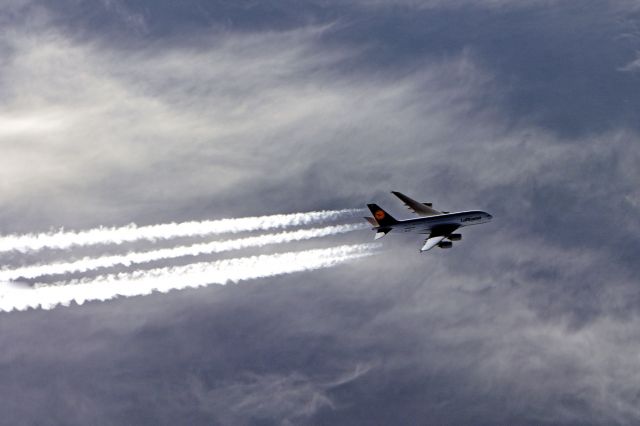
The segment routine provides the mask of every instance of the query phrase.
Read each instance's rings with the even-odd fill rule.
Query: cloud
[[[142,33],[148,33],[148,25],[145,17],[143,14],[130,11],[125,5],[125,4],[117,0],[101,0],[101,2],[106,10],[106,11],[114,13],[119,18],[130,28],[135,31]]]
[[[480,1],[460,0],[449,1],[443,0],[404,0],[400,2],[394,2],[387,0],[375,0],[373,1],[361,1],[361,6],[374,7],[384,6],[391,7],[410,7],[418,9],[456,9],[468,7],[474,7],[494,9],[503,8],[517,8],[544,7],[553,7],[557,0],[528,0],[524,1],[502,0],[484,0]]]
[[[293,373],[282,376],[273,374],[260,375],[248,374],[230,383],[221,383],[210,389],[198,378],[192,378],[192,391],[201,405],[201,409],[211,414],[213,418],[223,424],[250,424],[256,422],[277,419],[283,424],[295,424],[308,421],[321,410],[332,410],[337,407],[330,394],[331,389],[350,383],[367,372],[368,367],[357,365],[354,371],[339,376],[330,380],[308,377],[299,373]]]
[[[417,256],[418,239],[387,236],[384,256],[330,271],[243,284],[223,290],[210,289],[72,308],[61,312],[12,314],[6,322],[4,365],[12,366],[3,395],[38,395],[36,414],[53,405],[58,419],[69,419],[76,401],[82,407],[99,406],[122,423],[142,414],[179,418],[176,413],[194,412],[195,423],[207,424],[214,415],[240,423],[256,418],[275,421],[392,421],[431,417],[442,423],[633,423],[637,418],[637,259],[638,132],[628,121],[609,121],[612,116],[628,117],[630,109],[592,110],[606,93],[631,92],[610,54],[627,50],[596,43],[572,57],[576,40],[618,33],[619,28],[581,13],[572,20],[558,10],[553,25],[539,26],[549,15],[510,21],[504,16],[465,27],[462,8],[447,23],[446,39],[462,40],[435,50],[424,49],[433,34],[413,31],[405,17],[366,10],[367,23],[388,19],[411,38],[395,38],[346,19],[335,25],[317,23],[293,29],[223,32],[199,29],[181,39],[155,38],[112,43],[102,34],[85,40],[58,27],[30,34],[6,31],[7,63],[2,72],[3,157],[0,161],[0,223],[5,231],[36,231],[63,225],[74,228],[275,213],[358,206],[372,200],[404,217],[386,191],[396,188],[446,210],[483,208],[495,215],[493,224],[468,230],[453,250]],[[579,133],[564,133],[537,120],[542,110],[564,123],[568,112],[583,122],[615,123]],[[365,375],[338,388],[326,384],[356,364],[372,365]],[[36,390],[41,383],[67,393],[61,406]],[[600,73],[603,68],[622,76],[611,91]],[[88,423],[99,410],[87,409],[77,423]],[[602,59],[597,68],[588,67],[584,54]],[[487,44],[464,34],[469,27],[488,31],[472,32]],[[584,32],[584,22],[596,23],[594,33]],[[36,376],[26,382],[17,380],[22,373]],[[15,408],[16,397],[0,403]]]
[[[4,202],[24,217],[13,224],[18,230],[36,224],[49,226],[108,223],[121,214],[135,220],[150,204],[181,205],[207,199],[227,200],[252,193],[256,182],[262,181],[262,191],[272,191],[279,187],[303,193],[303,189],[292,187],[291,174],[308,175],[309,169],[327,163],[327,174],[337,171],[339,179],[349,179],[347,167],[334,171],[333,155],[363,156],[362,149],[379,160],[366,169],[383,168],[380,173],[389,173],[383,159],[393,157],[394,147],[406,141],[390,142],[397,136],[395,128],[404,127],[426,113],[433,132],[441,131],[439,98],[462,112],[466,106],[462,89],[433,93],[425,110],[413,109],[420,101],[421,86],[436,84],[444,68],[392,82],[336,74],[336,67],[358,53],[352,50],[319,48],[319,38],[327,28],[311,28],[263,35],[244,35],[215,39],[211,46],[194,48],[187,46],[133,52],[116,50],[93,43],[79,43],[56,32],[27,37],[15,34],[10,42],[14,53],[4,73],[3,89],[9,92],[4,108],[5,121],[34,123],[27,132],[15,130],[4,140],[8,148],[2,160],[3,185],[0,194]],[[48,218],[32,208],[30,200],[37,196],[48,208]],[[413,131],[407,135],[405,153],[420,146]],[[239,207],[254,212],[259,200],[250,198]],[[32,137],[36,128],[47,128],[44,137]],[[305,206],[283,205],[277,211]],[[115,205],[126,206],[124,212],[113,211]],[[32,167],[23,167],[27,157]],[[277,202],[266,207],[273,211]],[[289,168],[276,167],[287,162]]]
[[[619,71],[628,72],[635,72],[639,70],[640,70],[640,58],[638,58],[628,63],[622,67],[619,68]]]
[[[2,197],[5,203],[26,208],[24,200],[39,194],[55,194],[55,199],[45,199],[53,209],[58,200],[64,199],[89,214],[100,216],[108,199],[134,198],[142,201],[159,195],[162,199],[194,196],[188,188],[199,182],[207,182],[211,195],[247,180],[252,180],[265,170],[232,167],[236,164],[251,164],[253,146],[246,146],[259,134],[267,135],[324,107],[334,95],[308,87],[308,94],[313,100],[303,108],[293,107],[306,89],[300,87],[283,87],[281,82],[289,76],[304,73],[308,68],[333,58],[315,56],[305,60],[315,30],[260,37],[250,36],[224,41],[208,50],[175,49],[140,55],[126,52],[110,52],[91,45],[79,45],[59,35],[44,35],[28,38],[17,36],[12,42],[15,55],[4,73],[6,89],[13,93],[5,99],[4,115],[7,122],[5,143],[10,146],[2,160],[3,178]],[[32,133],[38,128],[48,131],[44,137],[33,138]],[[150,179],[159,179],[156,189],[149,191]],[[24,168],[24,158],[28,158],[33,167]],[[188,170],[176,165],[191,162]],[[28,132],[19,123],[30,123]],[[203,95],[189,95],[201,90]],[[275,49],[289,44],[288,49]],[[150,77],[146,70],[155,70]]]

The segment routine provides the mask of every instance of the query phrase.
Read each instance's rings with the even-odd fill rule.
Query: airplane
[[[383,237],[393,229],[403,232],[412,232],[428,235],[419,252],[424,252],[436,247],[447,249],[452,247],[454,241],[461,241],[462,235],[454,232],[459,228],[466,226],[486,223],[492,220],[493,216],[486,212],[477,210],[456,212],[447,212],[434,209],[432,203],[425,203],[419,202],[397,191],[392,191],[409,209],[421,217],[407,220],[397,220],[376,204],[367,204],[374,217],[364,217],[373,226],[372,230],[376,231],[375,240]]]

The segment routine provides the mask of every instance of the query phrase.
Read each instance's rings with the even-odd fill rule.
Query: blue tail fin
[[[391,225],[396,224],[398,221],[385,211],[376,204],[367,204],[379,226],[383,227]]]

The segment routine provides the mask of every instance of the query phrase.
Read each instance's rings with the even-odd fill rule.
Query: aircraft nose
[[[493,218],[494,217],[490,214],[487,214],[487,218],[488,220],[492,220]]]

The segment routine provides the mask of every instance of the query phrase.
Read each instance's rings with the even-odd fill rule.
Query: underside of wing
[[[422,252],[427,251],[439,245],[442,248],[447,248],[451,247],[451,242],[442,242],[447,238],[457,229],[460,228],[456,225],[443,225],[438,227],[434,227],[420,250]],[[457,234],[459,240],[460,236],[461,235]]]
[[[441,225],[432,228],[430,233],[429,238],[438,237],[440,236],[447,237],[459,228],[459,226],[455,225]]]
[[[429,250],[436,246],[444,240],[445,239],[444,235],[439,237],[431,237],[426,239],[424,245],[421,247],[420,252],[428,251]]]
[[[412,211],[420,216],[430,216],[439,215],[443,213],[434,209],[429,205],[416,201],[405,195],[396,191],[391,192],[397,197]]]

